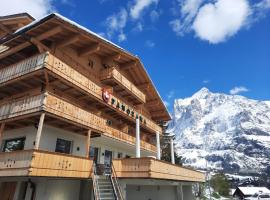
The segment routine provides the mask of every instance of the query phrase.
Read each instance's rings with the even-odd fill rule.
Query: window
[[[90,153],[89,151],[90,157],[90,159],[94,160],[96,163],[98,159],[98,148],[94,147],[90,147]]]
[[[117,156],[118,160],[119,159],[123,157],[123,154],[122,153],[118,153]]]
[[[62,139],[57,138],[55,152],[70,154],[71,152],[72,145],[72,141],[70,141]]]
[[[19,150],[23,150],[24,149],[25,141],[26,138],[24,137],[20,138],[10,139],[4,141],[4,142],[3,152],[10,152]]]

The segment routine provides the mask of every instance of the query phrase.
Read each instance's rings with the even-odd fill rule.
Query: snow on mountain
[[[168,132],[176,135],[176,148],[178,152],[183,158],[184,164],[202,169],[208,168],[216,170],[222,170],[226,172],[237,172],[246,170],[261,171],[270,170],[270,102],[253,100],[237,95],[229,95],[210,92],[207,88],[203,88],[189,98],[175,100],[174,107],[174,112],[172,116],[172,121],[169,123]]]

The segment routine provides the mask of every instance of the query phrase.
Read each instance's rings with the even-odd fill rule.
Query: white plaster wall
[[[192,191],[192,186],[190,185],[183,185],[182,187],[183,195],[183,199],[186,200],[193,200],[194,198]]]
[[[131,145],[115,140],[104,137],[99,137],[95,138],[92,138],[91,141],[91,147],[95,147],[99,148],[99,157],[98,161],[101,163],[105,162],[104,161],[104,156],[105,150],[108,150],[113,152],[113,158],[117,158],[118,153],[122,153],[123,157],[124,157],[127,155],[133,157],[135,157],[136,152],[135,147],[135,145]],[[155,156],[155,153],[150,152],[142,150],[141,151],[141,157],[154,156]]]
[[[57,138],[59,138],[72,141],[72,150],[71,154],[79,156],[85,156],[86,154],[86,136],[81,135],[50,126],[44,125],[41,136],[40,141],[40,148],[38,149],[55,152],[56,142]],[[11,130],[9,131],[4,131],[3,140],[14,138],[22,137],[26,137],[25,146],[24,148],[25,150],[34,148],[34,143],[36,135],[37,130],[34,126],[30,126],[24,128]],[[77,150],[77,147],[79,147],[79,150]]]
[[[41,181],[36,182],[37,184],[37,188],[36,199],[41,200],[72,200],[79,199],[80,187],[80,180],[52,180],[44,179]]]
[[[25,144],[24,150],[25,149],[33,149],[34,147],[34,143],[37,129],[32,126],[27,127],[18,129],[8,130],[9,131],[4,131],[2,143],[1,141],[1,151],[3,147],[3,141],[7,139],[17,138],[22,137],[26,137]]]
[[[85,156],[86,154],[86,136],[81,135],[67,131],[57,128],[49,126],[44,126],[42,133],[42,135],[40,141],[40,149],[50,151],[55,151],[57,137],[58,138],[67,140],[72,141],[72,150],[71,154],[78,156]],[[77,147],[79,147],[79,150],[77,150]]]
[[[137,199],[144,200],[177,200],[176,186],[155,186],[145,185],[141,186],[131,185],[127,185],[126,190],[126,192],[127,200],[139,200]]]

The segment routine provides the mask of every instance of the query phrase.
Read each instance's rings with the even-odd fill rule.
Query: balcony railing
[[[153,158],[145,158],[135,158],[119,159],[113,160],[113,164],[118,178],[147,178],[160,179],[173,180],[184,181],[201,182],[205,182],[205,174],[197,171],[176,165],[163,161],[158,160]]]
[[[142,92],[132,83],[123,75],[116,69],[112,67],[113,68],[108,68],[103,70],[101,73],[101,81],[112,81],[117,84],[124,89],[129,93],[135,96],[141,103],[145,103],[146,102],[146,98],[144,93]]]
[[[89,178],[91,174],[93,161],[83,157],[74,156],[70,155],[57,153],[38,150],[21,150],[23,151],[4,152],[0,154],[0,177],[17,176],[36,176],[40,177],[44,176],[53,177],[64,177]]]
[[[22,98],[4,103],[0,105],[0,120],[11,119],[9,118],[17,117],[28,114],[32,114],[39,111],[45,111],[50,114],[74,122],[80,126],[84,126],[98,131],[107,136],[121,141],[127,143],[134,145],[135,143],[135,137],[123,132],[108,125],[107,124],[107,120],[90,112],[89,112],[74,105],[49,93],[44,93],[31,96],[22,97]],[[141,147],[146,150],[154,152],[156,151],[156,147],[153,145],[144,141],[141,141]]]
[[[30,58],[13,65],[7,67],[0,70],[0,86],[8,82],[8,81],[15,80],[21,78],[26,75],[36,72],[43,69],[47,69],[52,74],[63,79],[70,84],[78,87],[89,95],[98,99],[100,102],[105,103],[102,98],[102,88],[88,78],[71,67],[63,62],[59,59],[49,53],[43,53]],[[142,117],[145,122],[140,125],[153,132],[157,131],[161,133],[162,129],[155,122],[148,118],[138,111],[138,112]],[[135,117],[128,114],[120,108],[116,108],[116,104],[113,105],[110,100],[106,105],[119,112],[124,116],[129,119],[135,121]],[[136,109],[129,105],[130,104],[125,103],[126,107],[130,108],[136,112]],[[117,102],[121,101],[113,95],[112,96]],[[134,92],[138,92],[132,86]]]

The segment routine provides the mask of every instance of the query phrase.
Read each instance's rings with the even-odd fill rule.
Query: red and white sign
[[[102,97],[105,102],[108,103],[111,97],[111,93],[109,91],[105,89],[103,89],[102,92]]]

